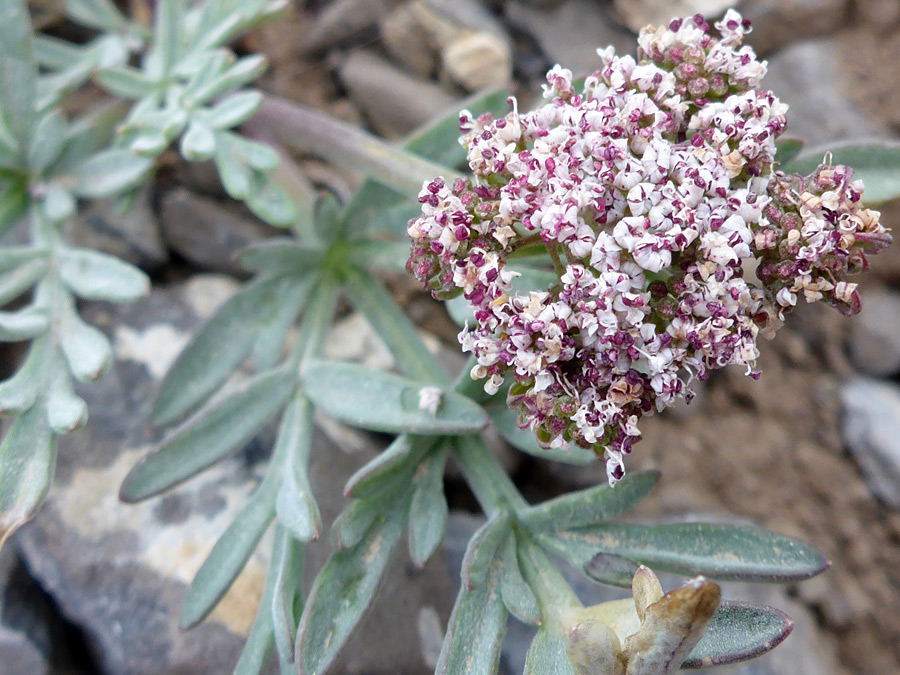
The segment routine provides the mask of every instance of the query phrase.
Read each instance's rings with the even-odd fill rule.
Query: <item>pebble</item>
[[[745,0],[737,7],[744,17],[752,22],[753,30],[746,41],[760,54],[767,54],[799,40],[832,32],[841,26],[847,19],[848,4],[847,0]]]
[[[841,393],[844,407],[843,433],[846,444],[856,460],[873,493],[892,508],[900,509],[900,388],[894,384],[866,378],[856,378],[846,382]]]
[[[863,298],[863,309],[850,324],[848,343],[850,359],[854,366],[865,374],[880,377],[890,376],[900,372],[900,293],[890,290],[873,290],[865,291]]]

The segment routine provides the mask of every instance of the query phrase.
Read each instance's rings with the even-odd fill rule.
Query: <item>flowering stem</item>
[[[561,278],[565,273],[565,269],[559,257],[559,246],[557,242],[551,242],[553,243],[548,243],[547,248],[549,254],[555,271],[558,277]]]
[[[241,126],[249,132],[269,135],[285,147],[292,147],[338,163],[353,166],[380,183],[410,197],[417,197],[423,183],[432,181],[435,175],[442,175],[450,183],[462,176],[459,172],[433,163],[399,149],[358,128],[313,109],[275,96],[266,95],[257,114]]]

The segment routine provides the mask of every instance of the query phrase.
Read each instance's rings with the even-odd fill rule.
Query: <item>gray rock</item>
[[[25,573],[14,551],[14,539],[0,551],[0,675],[45,675],[50,672],[50,631],[48,605],[39,588]]]
[[[733,0],[614,0],[614,4],[623,23],[636,33],[648,25],[658,26],[666,25],[674,18],[691,16],[701,14],[708,18],[714,17],[733,5]]]
[[[758,53],[765,54],[802,39],[828,33],[840,27],[847,18],[848,3],[844,0],[745,0],[738,6],[744,17],[753,23],[753,31],[747,40]]]
[[[118,675],[169,673],[231,673],[256,613],[270,556],[267,537],[208,620],[185,634],[177,625],[187,585],[222,531],[231,522],[260,479],[273,440],[267,432],[237,453],[162,497],[133,505],[120,504],[117,493],[126,473],[160,436],[148,426],[150,402],[162,375],[198,325],[237,287],[233,281],[220,277],[197,277],[187,283],[156,289],[146,301],[112,310],[88,311],[88,319],[107,329],[117,351],[117,362],[105,378],[79,392],[88,402],[92,418],[85,429],[61,440],[56,481],[39,516],[17,534],[28,568],[72,622],[84,629],[103,672]],[[452,601],[440,556],[421,571],[410,565],[402,543],[371,611],[333,669],[348,675],[431,672],[419,625],[422,612],[445,623]],[[374,455],[384,441],[369,435],[351,454],[319,434],[312,451],[311,480],[327,527],[345,504],[341,489],[349,474]],[[308,547],[308,583],[331,551],[327,535]]]
[[[446,112],[456,104],[458,99],[447,92],[434,82],[410,76],[370,51],[356,49],[346,57],[339,70],[339,77],[344,84],[351,99],[367,117],[377,132],[389,138],[397,138],[408,133],[437,115]]]
[[[159,223],[150,203],[150,188],[145,186],[138,194],[130,208],[121,210],[113,200],[98,200],[93,202],[74,219],[65,225],[65,234],[71,244],[105,252],[148,270],[157,269],[168,261],[168,253],[162,241]]]
[[[235,260],[237,254],[248,245],[266,238],[283,234],[283,232],[260,221],[248,213],[228,208],[213,200],[199,196],[183,188],[176,188],[162,196],[160,207],[160,222],[164,241],[169,248],[204,271],[222,272],[239,276],[246,276]]]
[[[842,392],[842,400],[844,407],[843,433],[846,444],[853,454],[873,493],[893,508],[900,509],[900,389],[896,385],[865,378],[857,378],[845,383]]]
[[[768,64],[768,72],[762,83],[789,105],[787,135],[799,137],[811,145],[821,144],[838,139],[857,139],[885,132],[875,121],[871,120],[855,106],[843,91],[839,75],[838,46],[833,38],[820,38],[794,44],[771,57]]]
[[[887,290],[872,290],[865,293],[863,309],[849,327],[849,353],[853,365],[866,374],[876,376],[889,376],[900,372],[900,293]]]
[[[551,64],[557,63],[573,72],[576,77],[589,74],[600,68],[600,62],[596,49],[614,45],[618,54],[633,54],[636,50],[634,35],[628,31],[615,26],[608,16],[608,10],[605,5],[589,0],[566,0],[557,6],[547,8],[534,6],[521,0],[514,0],[506,4],[506,15],[510,23],[533,36],[547,57]]]
[[[303,37],[302,54],[314,54],[335,46],[342,45],[355,41],[365,41],[369,31],[375,27],[378,19],[388,13],[400,0],[338,0],[324,6],[323,10],[316,16],[311,28]]]

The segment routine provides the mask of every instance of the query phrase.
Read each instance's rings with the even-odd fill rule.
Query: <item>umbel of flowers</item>
[[[514,109],[502,119],[461,113],[461,130],[473,178],[449,183],[438,177],[421,191],[422,214],[408,224],[413,247],[407,268],[439,299],[462,293],[474,310],[475,324],[460,333],[462,348],[478,358],[472,373],[493,394],[511,371],[508,403],[518,412],[520,425],[534,430],[540,443],[556,448],[572,443],[591,448],[604,459],[611,484],[624,475],[624,457],[640,437],[638,418],[691,395],[691,382],[706,379],[710,370],[735,363],[755,378],[759,336],[768,336],[796,302],[824,300],[848,315],[860,310],[856,286],[845,277],[866,268],[866,255],[891,243],[877,212],[860,207],[863,187],[848,167],[822,165],[810,176],[785,175],[775,162],[776,138],[785,130],[787,106],[759,84],[767,68],[742,41],[750,23],[731,10],[716,25],[716,38],[700,15],[641,32],[637,59],[599,49],[601,67],[576,91],[571,72],[556,65],[548,74],[543,107],[523,115]],[[509,258],[518,249],[543,243],[559,279],[552,287],[514,293]]]

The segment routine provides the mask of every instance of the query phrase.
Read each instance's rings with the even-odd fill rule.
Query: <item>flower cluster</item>
[[[571,72],[557,66],[548,73],[544,107],[521,115],[515,107],[503,119],[461,113],[461,129],[473,178],[448,184],[438,177],[421,191],[422,214],[407,227],[413,243],[408,269],[439,298],[462,292],[474,311],[476,326],[464,328],[459,341],[478,358],[471,376],[486,379],[485,390],[497,393],[510,371],[514,376],[507,397],[520,419],[547,447],[564,447],[571,441],[604,457],[611,484],[624,475],[624,457],[639,438],[638,418],[690,394],[693,379],[705,379],[711,369],[738,363],[756,378],[757,343],[802,296],[808,301],[825,299],[847,312],[859,311],[855,287],[843,279],[865,266],[865,254],[891,243],[876,213],[859,207],[862,188],[845,166],[821,166],[811,177],[788,176],[775,169],[775,140],[785,130],[787,107],[770,92],[757,88],[766,68],[741,42],[750,25],[731,10],[716,26],[716,38],[700,15],[640,34],[638,59],[599,49],[601,66],[577,93]],[[533,244],[544,244],[559,281],[550,287],[514,293],[510,255]]]

